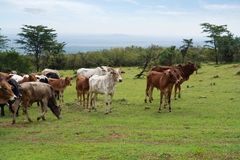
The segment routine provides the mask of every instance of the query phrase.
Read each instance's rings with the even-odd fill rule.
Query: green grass
[[[223,65],[216,66],[212,64],[204,64],[197,74],[191,75],[189,81],[182,83],[182,98],[177,100],[172,100],[172,111],[170,114],[167,109],[163,109],[162,113],[158,114],[159,100],[159,91],[154,89],[154,99],[153,103],[144,103],[146,80],[143,76],[140,80],[133,77],[141,71],[136,67],[127,68],[122,68],[126,73],[122,75],[123,82],[118,84],[116,90],[113,102],[113,113],[106,115],[104,114],[105,108],[104,96],[99,94],[97,103],[98,107],[98,112],[93,111],[89,113],[76,103],[75,78],[73,81],[73,86],[67,88],[64,95],[65,103],[62,104],[62,119],[58,120],[49,110],[46,114],[46,121],[37,121],[36,119],[40,114],[40,110],[35,104],[29,108],[29,114],[34,122],[28,122],[25,115],[20,115],[16,120],[16,124],[11,125],[12,115],[5,106],[6,113],[6,117],[0,117],[0,159],[74,159],[127,159],[131,160],[138,159],[238,159],[240,156],[240,87],[239,82],[240,76],[235,74],[240,71],[240,67],[232,68],[233,64]],[[74,76],[73,71],[60,71],[61,76]],[[147,105],[151,109],[144,109]]]

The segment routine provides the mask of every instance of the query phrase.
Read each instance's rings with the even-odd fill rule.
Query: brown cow
[[[166,96],[169,106],[169,112],[171,112],[171,100],[172,86],[175,84],[179,83],[179,80],[173,70],[169,69],[162,72],[150,71],[147,75],[147,85],[146,89],[145,102],[147,101],[147,96],[149,92],[151,89],[151,87],[155,87],[160,90],[160,104],[159,111],[157,112],[161,113],[162,107],[162,100],[164,95]],[[152,96],[152,95],[149,95],[150,100]],[[151,94],[151,92],[149,93]]]
[[[76,84],[77,96],[78,101],[83,104],[83,108],[87,109],[87,106],[89,98],[89,78],[82,76],[78,76],[76,80]],[[84,102],[86,102],[85,97],[86,94],[87,96],[87,103]]]
[[[68,77],[64,78],[56,79],[52,78],[48,78],[49,84],[53,87],[54,91],[59,91],[59,100],[60,102],[64,102],[63,98],[64,94],[63,96],[64,90],[65,90],[67,86],[71,86],[72,84],[71,82],[72,78]]]
[[[2,72],[0,72],[0,77],[4,78],[6,80],[10,79],[13,75],[11,74],[6,73]]]
[[[12,90],[13,88],[13,86],[12,86],[4,79],[0,77],[0,104],[4,104],[8,102],[10,99],[10,101],[14,101],[17,97],[15,95]]]
[[[178,81],[178,83],[176,85],[180,83],[183,79],[179,70],[174,68],[170,70],[174,71],[171,73],[175,74],[173,75],[177,77]],[[154,86],[150,87],[149,93],[151,94],[148,94],[152,97],[149,97],[149,102],[151,103],[153,99],[152,95],[153,93]],[[167,104],[167,98],[165,98],[165,102],[164,107],[165,108]],[[174,85],[170,86],[173,87],[173,86]],[[167,95],[164,96],[167,97]]]
[[[176,99],[176,94],[177,90],[179,90],[178,94],[178,98],[181,98],[181,85],[183,82],[188,80],[191,74],[192,76],[193,72],[198,70],[197,66],[192,62],[188,61],[190,62],[188,62],[184,65],[179,64],[178,66],[157,66],[152,68],[151,71],[163,72],[163,71],[168,69],[170,68],[174,68],[179,70],[181,75],[183,79],[181,82],[175,85],[174,94],[174,99]]]
[[[23,110],[27,118],[31,123],[32,121],[28,114],[27,109],[27,108],[35,102],[40,102],[42,111],[42,114],[36,119],[38,120],[42,119],[45,120],[45,116],[44,116],[47,111],[48,107],[49,107],[54,115],[59,119],[61,118],[61,107],[58,105],[57,105],[52,86],[48,84],[40,82],[26,82],[19,85],[19,89],[22,95],[22,97],[18,99],[13,103],[12,107],[14,114],[12,122],[14,124],[16,119],[16,115],[19,104],[22,102],[23,108]]]
[[[22,80],[18,81],[19,84],[21,84],[25,82],[36,82],[37,80],[37,78],[35,74],[32,73],[28,75],[24,75]]]

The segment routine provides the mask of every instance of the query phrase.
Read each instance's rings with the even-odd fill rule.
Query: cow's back
[[[29,100],[30,103],[36,102],[40,101],[44,99],[47,99],[53,96],[51,89],[51,86],[49,84],[38,82],[27,82],[20,84],[20,85],[19,89],[22,94],[23,98],[23,100]]]

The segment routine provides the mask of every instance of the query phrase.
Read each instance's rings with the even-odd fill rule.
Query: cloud
[[[45,10],[40,8],[24,8],[23,11],[24,11],[31,14],[36,14],[36,15],[40,14],[45,13]]]
[[[202,7],[209,10],[239,10],[240,8],[240,6],[238,5],[231,5],[223,4],[221,5],[217,4],[209,5],[207,4]]]
[[[133,3],[131,4],[139,5],[139,3],[134,0],[123,0],[126,2]]]

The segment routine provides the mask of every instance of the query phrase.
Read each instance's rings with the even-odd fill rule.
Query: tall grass
[[[240,71],[240,67],[232,68],[233,64],[223,65],[204,64],[198,71],[198,74],[191,75],[189,81],[182,83],[182,98],[174,101],[172,97],[172,112],[168,113],[168,109],[164,109],[162,113],[158,113],[159,101],[159,91],[154,89],[154,99],[153,103],[144,103],[145,90],[146,84],[146,78],[135,79],[134,76],[141,71],[135,67],[126,67],[121,69],[126,72],[122,76],[124,82],[117,84],[113,102],[113,113],[106,115],[104,114],[105,108],[104,96],[99,94],[97,103],[98,107],[98,111],[89,113],[80,106],[76,100],[75,79],[72,86],[66,88],[64,99],[65,101],[62,105],[62,119],[58,120],[49,110],[46,114],[46,121],[37,121],[36,118],[40,114],[40,110],[36,104],[28,108],[30,116],[34,122],[28,122],[25,115],[21,115],[17,117],[16,124],[11,125],[12,114],[6,110],[6,117],[0,117],[0,155],[1,159],[127,159],[131,160],[136,159],[238,159],[240,156],[240,87],[239,82],[240,76],[235,74]],[[74,76],[73,71],[60,71],[61,76]],[[150,109],[144,109],[147,105]]]

